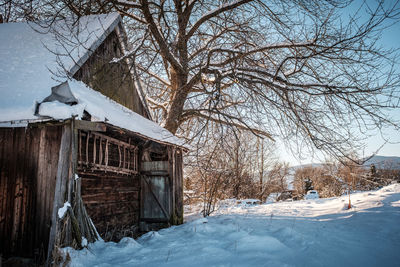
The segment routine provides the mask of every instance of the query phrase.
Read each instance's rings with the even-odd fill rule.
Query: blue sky
[[[400,131],[393,129],[385,129],[383,132],[384,138],[382,138],[380,133],[376,132],[370,132],[371,137],[366,140],[366,146],[364,151],[358,151],[360,156],[369,156],[379,150],[377,154],[385,156],[400,156]],[[397,22],[384,30],[379,44],[385,48],[391,48],[400,49],[400,20],[397,20]],[[308,156],[301,160],[298,159],[289,152],[282,144],[278,142],[277,145],[280,149],[280,160],[288,162],[292,165],[297,165],[315,162],[320,162],[324,160],[322,154],[318,153],[312,157],[313,156]],[[344,12],[349,14],[356,11],[361,1],[357,1]],[[400,120],[400,109],[390,112],[390,115],[394,118]],[[392,4],[396,3],[398,1],[387,1],[387,3]],[[386,24],[389,25],[395,22],[394,19]],[[386,143],[385,139],[390,141]],[[370,3],[373,1],[368,1],[366,2]],[[367,18],[363,16],[361,19]]]

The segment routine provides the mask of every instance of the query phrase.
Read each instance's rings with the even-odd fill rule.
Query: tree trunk
[[[190,90],[188,83],[187,85],[187,80],[188,76],[187,73],[179,72],[171,67],[170,71],[171,81],[171,85],[173,92],[171,99],[171,105],[168,111],[164,129],[165,128],[171,132],[171,133],[175,134],[177,130],[180,125],[180,119],[183,112],[185,102],[187,98],[188,94]]]

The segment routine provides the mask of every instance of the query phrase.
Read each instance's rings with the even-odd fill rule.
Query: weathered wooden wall
[[[135,175],[127,175],[101,171],[85,172],[79,171],[78,174],[81,180],[82,198],[88,213],[102,238],[106,240],[118,241],[124,236],[136,236],[140,212],[139,207],[139,195],[140,189],[139,176]]]
[[[12,255],[29,257],[44,258],[47,251],[49,231],[51,226],[51,216],[53,207],[54,191],[57,169],[59,149],[62,130],[61,126],[49,126],[45,128],[0,128],[0,253],[5,257]]]
[[[74,78],[82,81],[89,85],[89,86],[141,115],[149,119],[149,117],[145,108],[142,103],[138,93],[135,88],[130,70],[125,60],[122,60],[117,63],[109,63],[114,58],[118,58],[123,55],[121,45],[116,31],[112,31],[105,40],[95,51],[87,61],[83,65],[74,76]]]

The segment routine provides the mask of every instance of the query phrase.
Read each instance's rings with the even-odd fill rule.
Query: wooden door
[[[170,217],[171,210],[170,203],[170,188],[168,176],[155,176],[141,175],[141,199],[142,197],[141,221],[152,222],[168,222]]]

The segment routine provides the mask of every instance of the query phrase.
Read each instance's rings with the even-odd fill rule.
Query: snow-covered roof
[[[38,112],[42,116],[48,116],[57,119],[67,119],[77,115],[77,118],[82,118],[84,110],[92,115],[92,120],[105,122],[123,128],[154,140],[182,146],[183,144],[182,140],[176,137],[166,129],[123,106],[112,100],[100,93],[88,87],[82,82],[71,79],[68,82],[68,87],[70,90],[72,96],[76,99],[78,104],[72,105],[66,104],[58,101],[44,102],[40,104]]]
[[[70,78],[89,57],[121,20],[118,13],[107,14],[86,16],[79,19],[79,24],[75,21],[58,21],[50,28],[45,28],[33,23],[12,23],[0,24],[0,125],[10,125],[10,122],[37,121],[45,118],[66,119],[75,114],[80,118],[85,110],[99,121],[103,121],[134,132],[152,139],[182,146],[182,141],[157,124],[141,116],[88,87],[82,83]],[[69,89],[73,97],[79,101],[76,105],[68,105],[54,100],[50,102],[41,103],[52,94],[52,88],[59,85],[68,80]],[[41,102],[39,110],[36,109]]]

